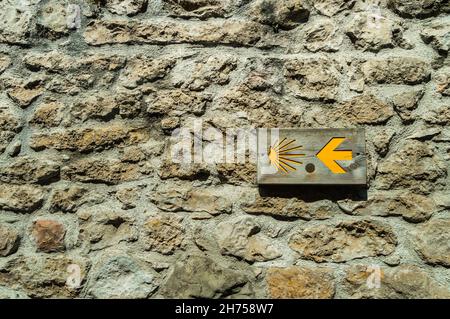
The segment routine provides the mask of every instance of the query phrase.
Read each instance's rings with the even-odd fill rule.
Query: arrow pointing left
[[[352,151],[340,151],[334,150],[346,139],[339,137],[334,137],[323,147],[321,151],[318,152],[316,156],[322,161],[324,165],[328,168],[335,174],[344,174],[347,172],[339,165],[334,161],[341,160],[352,160]]]

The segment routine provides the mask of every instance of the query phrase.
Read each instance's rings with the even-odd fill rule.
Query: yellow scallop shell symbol
[[[295,146],[296,140],[288,140],[286,137],[279,142],[274,143],[268,150],[268,155],[270,163],[278,170],[288,173],[296,170],[295,165],[300,165],[303,163],[292,158],[304,156],[306,154],[296,153],[294,152],[302,148],[302,146]]]

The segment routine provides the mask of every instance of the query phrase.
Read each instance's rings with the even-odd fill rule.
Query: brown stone
[[[164,58],[155,59],[150,57],[142,56],[137,56],[127,62],[126,68],[123,71],[121,75],[119,80],[122,85],[127,88],[130,89],[136,88],[138,86],[147,83],[156,81],[166,76],[170,70],[174,67],[176,62],[174,59]]]
[[[15,80],[7,86],[11,87],[7,91],[8,96],[21,107],[25,108],[35,101],[38,97],[42,95],[44,91],[42,79],[31,79],[29,80]]]
[[[15,184],[30,183],[47,184],[58,179],[60,170],[59,164],[50,160],[45,160],[38,157],[20,156],[10,163],[0,165],[0,181],[6,183],[17,183]]]
[[[443,125],[450,123],[450,107],[447,105],[440,105],[429,110],[422,116],[425,121],[432,124]]]
[[[149,114],[179,116],[187,113],[191,113],[197,115],[202,115],[205,111],[206,107],[210,104],[212,97],[208,94],[191,92],[178,89],[173,90],[162,90],[150,95],[146,100],[148,106],[147,111]]]
[[[386,159],[378,165],[378,174],[375,182],[378,187],[383,190],[394,189],[409,189],[413,192],[428,194],[438,186],[439,179],[447,177],[447,170],[445,162],[437,155],[431,146],[425,143],[414,140],[406,140],[400,144],[398,148],[390,153]]]
[[[432,198],[418,194],[406,192],[377,192],[369,197],[367,201],[356,202],[342,201],[338,204],[344,211],[353,215],[364,216],[368,215],[383,216],[400,216],[407,221],[415,223],[428,220],[438,209],[435,202]]]
[[[350,8],[354,6],[355,0],[321,0],[319,1],[315,1],[312,3],[314,7],[318,10],[320,14],[330,17],[342,11]]]
[[[310,11],[303,1],[291,0],[280,1],[274,0],[258,0],[253,2],[248,15],[256,21],[260,23],[269,25],[277,29],[278,28],[285,30],[290,30],[295,28],[302,23],[307,22],[309,17]]]
[[[41,220],[34,221],[33,225],[32,234],[34,237],[38,251],[47,252],[45,253],[65,251],[65,246],[64,240],[65,238],[66,230],[63,224],[57,221],[53,220]]]
[[[450,219],[433,219],[417,228],[415,233],[414,242],[417,251],[421,257],[426,262],[433,265],[442,265],[446,267],[450,267]]]
[[[153,18],[149,20],[132,21],[114,20],[95,20],[89,23],[84,34],[84,38],[87,43],[94,46],[109,44],[130,44],[134,43],[149,44],[173,44],[180,43],[203,44],[218,44],[242,46],[253,46],[264,36],[267,31],[257,23],[235,19],[225,20],[212,20],[207,22],[193,21],[178,21]]]
[[[183,0],[179,1],[167,0],[163,0],[164,5],[170,10],[169,15],[171,16],[185,18],[197,18],[204,19],[214,17],[223,17],[228,16],[232,6],[233,2],[232,0]]]
[[[342,222],[336,225],[329,225],[307,226],[292,236],[289,242],[289,246],[300,254],[301,258],[312,260],[316,262],[343,262],[354,259],[384,255],[389,255],[394,251],[397,244],[397,239],[390,226],[386,224],[375,221],[365,220],[353,221]]]
[[[18,256],[10,260],[1,268],[0,275],[0,285],[8,287],[15,287],[19,285],[27,294],[30,298],[73,298],[79,295],[80,290],[83,286],[86,278],[89,267],[89,260],[79,257],[70,257],[63,254],[33,254],[29,255]],[[69,265],[74,265],[79,267],[80,273],[80,287],[71,289],[66,285],[70,275],[68,271]]]
[[[342,44],[343,38],[342,36],[338,34],[338,29],[335,23],[330,19],[322,18],[313,22],[305,31],[305,48],[312,52],[324,51],[329,52],[333,52],[338,51],[341,44]]]
[[[8,184],[0,184],[0,209],[22,213],[29,213],[41,207],[44,198],[45,192],[40,186],[22,185],[20,186]]]
[[[329,299],[333,298],[335,291],[334,277],[331,269],[321,267],[315,268],[311,268],[291,266],[286,268],[269,268],[267,272],[266,280],[268,288],[269,298],[285,299]]]
[[[223,182],[228,183],[234,185],[245,185],[254,184],[255,180],[256,172],[256,165],[252,163],[246,163],[244,164],[218,164],[217,167],[218,176]]]
[[[384,58],[372,59],[362,64],[361,69],[363,73],[366,84],[409,84],[409,85],[422,83],[428,81],[430,77],[430,66],[428,62],[422,59],[413,57],[390,57]]]
[[[413,121],[415,117],[413,112],[417,107],[424,94],[424,90],[421,88],[417,89],[409,89],[408,91],[395,95],[392,100],[393,102],[394,108],[400,117],[404,122],[409,122]]]
[[[0,74],[4,72],[11,64],[11,60],[8,55],[0,54]]]
[[[224,55],[219,56],[211,56],[193,61],[179,64],[174,71],[174,78],[172,81],[174,85],[183,89],[198,91],[203,90],[214,84],[221,85],[229,84],[231,72],[237,68],[237,60],[235,57]]]
[[[80,209],[77,213],[80,223],[80,229],[79,238],[82,243],[87,245],[90,251],[102,250],[109,247],[113,247],[121,243],[135,242],[138,238],[138,231],[135,225],[135,218],[126,212],[100,208],[92,207],[88,209]]]
[[[254,219],[248,216],[241,217],[238,217],[232,220],[225,221],[217,225],[215,232],[216,239],[223,255],[229,255],[238,257],[250,262],[261,261],[266,261],[276,259],[282,255],[277,246],[273,244],[269,238],[260,233],[260,226]]]
[[[20,238],[19,234],[17,230],[11,226],[6,224],[0,224],[0,257],[5,257],[15,253],[17,250],[19,246],[20,242]]]
[[[146,141],[149,136],[147,130],[122,123],[110,123],[103,125],[99,125],[92,127],[62,130],[55,130],[49,133],[34,133],[31,138],[30,145],[31,148],[38,151],[46,149],[65,150],[79,152],[89,152],[106,149],[117,146],[131,145]]]
[[[86,195],[87,191],[85,188],[77,186],[72,186],[61,189],[56,189],[53,193],[50,199],[50,210],[55,212],[59,211],[66,212],[75,212],[79,206],[83,205],[83,197]]]
[[[327,58],[308,58],[302,59],[288,60],[285,64],[285,75],[287,79],[287,86],[294,95],[307,100],[328,102],[335,101],[337,97],[340,78],[339,66],[336,62]]]
[[[389,120],[394,114],[392,107],[377,98],[371,94],[364,94],[355,97],[348,101],[343,102],[340,106],[335,109],[332,116],[333,120],[345,123],[349,123],[353,125],[358,124],[382,124]]]
[[[354,298],[359,299],[363,298],[398,299],[446,299],[450,298],[450,290],[446,287],[438,282],[423,268],[413,265],[404,264],[394,268],[380,267],[379,287],[375,286],[369,286],[368,283],[371,285],[376,284],[375,278],[376,274],[373,266],[354,265],[348,268],[343,284],[350,298]]]
[[[48,100],[38,105],[38,106],[29,122],[30,125],[36,127],[49,128],[58,126],[61,122],[63,118],[63,114],[62,113],[65,107],[65,105],[57,101],[53,100]]]
[[[151,168],[144,166],[140,166],[135,164],[125,163],[115,159],[110,159],[99,157],[93,157],[91,158],[85,158],[77,160],[63,167],[61,171],[61,178],[66,180],[90,183],[94,183],[117,184],[121,182],[136,180],[151,172]]]
[[[151,251],[155,251],[165,255],[173,254],[176,250],[182,248],[184,237],[184,228],[182,224],[183,218],[174,215],[167,214],[163,215],[158,215],[148,218],[143,227],[143,231],[141,237],[141,241],[145,249]]]

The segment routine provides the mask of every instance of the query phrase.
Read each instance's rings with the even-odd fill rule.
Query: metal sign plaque
[[[367,171],[364,129],[258,129],[257,136],[258,141],[257,178],[258,184],[288,184],[331,185],[366,185],[366,177]]]

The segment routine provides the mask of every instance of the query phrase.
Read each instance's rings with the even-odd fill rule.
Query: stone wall
[[[450,3],[445,0],[383,0],[379,3],[353,0],[0,0],[0,297],[24,297],[147,298],[174,297],[377,298],[450,297],[450,58]],[[363,127],[367,130],[368,190],[341,188],[292,188],[283,191],[258,189],[255,183],[255,164],[195,164],[185,167],[172,162],[168,151],[172,132],[195,119],[202,119],[204,128],[277,127]],[[370,284],[378,268],[381,280],[380,286]]]

